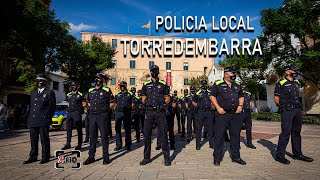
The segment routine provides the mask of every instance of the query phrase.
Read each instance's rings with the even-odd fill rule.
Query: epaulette
[[[127,92],[131,95],[132,95],[134,94],[130,91]]]
[[[102,89],[108,92],[111,90],[107,87],[103,86]]]
[[[96,88],[91,88],[90,87],[89,92],[91,92]]]
[[[224,82],[224,80],[219,80],[215,81],[215,84],[218,85]]]
[[[301,84],[299,80],[295,79],[294,81],[301,87]]]
[[[139,99],[141,98],[137,95],[136,94],[135,98]]]
[[[151,82],[153,81],[149,80],[145,82],[144,85],[146,85]]]
[[[279,81],[279,82],[281,86],[288,81],[286,80],[288,79],[284,78],[283,79]]]
[[[166,82],[162,80],[159,80],[159,82],[165,85],[166,85]]]
[[[240,82],[235,80],[236,81],[232,81],[235,83],[239,85],[240,85]]]
[[[198,95],[200,94],[202,90],[200,90],[195,94]]]
[[[68,96],[72,93],[70,92],[66,95]]]
[[[84,95],[80,92],[77,93],[81,96],[82,96]]]
[[[116,95],[122,92],[120,91],[119,90],[116,94]]]
[[[243,91],[246,93],[250,95],[251,95],[251,93],[247,91]]]

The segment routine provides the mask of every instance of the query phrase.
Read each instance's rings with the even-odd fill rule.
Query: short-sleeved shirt
[[[246,110],[250,110],[251,108],[250,103],[252,99],[251,93],[247,91],[243,91],[244,93],[244,100],[243,109]]]
[[[187,96],[181,96],[179,99],[178,104],[182,105],[181,106],[181,109],[186,110],[186,104],[188,101],[188,99],[189,95],[185,95]]]
[[[82,103],[84,100],[83,94],[77,91],[76,93],[69,92],[67,95],[66,100],[69,104],[69,105],[67,109],[68,112],[72,112],[77,111],[82,112],[83,107],[82,104]]]
[[[142,88],[141,95],[143,96],[147,96],[146,106],[159,106],[165,104],[164,96],[168,96],[169,95],[168,88],[165,81],[161,80],[154,82],[152,80],[148,80],[150,81],[145,82]]]
[[[132,103],[134,102],[134,98],[132,92],[128,91],[123,92],[121,91],[120,91],[116,93],[115,97],[115,101],[117,104],[116,109],[119,108],[131,108]]]
[[[217,80],[212,86],[210,95],[216,97],[218,103],[220,107],[221,107],[226,111],[236,111],[238,106],[239,106],[239,98],[244,97],[243,91],[241,85],[233,81],[230,88],[227,83],[223,80]]]
[[[110,102],[112,102],[114,101],[114,97],[110,88],[106,87],[102,87],[97,89],[95,88],[90,88],[86,99],[90,104],[90,106],[88,108],[88,112],[91,113],[104,113],[108,111],[110,106]]]
[[[289,104],[298,105],[300,104],[299,95],[300,82],[297,80],[291,81],[285,78],[282,79],[276,83],[274,94],[275,96],[279,96],[280,98],[279,102],[280,106],[286,105]]]
[[[210,94],[210,91],[208,90],[199,90],[196,94],[193,99],[193,101],[197,103],[197,108],[198,106],[199,110],[204,109],[208,109],[212,108],[212,106],[211,102],[209,98]]]

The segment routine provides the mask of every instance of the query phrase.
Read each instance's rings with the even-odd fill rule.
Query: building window
[[[188,78],[184,78],[184,85],[188,85]]]
[[[130,60],[130,69],[135,69],[136,65],[136,64],[135,60]]]
[[[171,70],[171,62],[166,62],[166,70]]]
[[[183,70],[188,71],[188,62],[184,62],[183,65]]]
[[[204,67],[204,75],[208,74],[207,73],[207,67]]]
[[[149,61],[149,67],[153,66],[154,65],[155,65],[154,61]]]
[[[54,90],[59,90],[59,82],[55,81],[53,81],[52,84],[53,85],[52,88]]]
[[[116,78],[111,78],[111,85],[116,85],[117,81],[116,83]]]
[[[130,78],[130,85],[135,85],[135,78]]]
[[[117,39],[112,39],[112,47],[117,47]]]
[[[111,68],[116,68],[117,66],[117,60],[112,60],[111,63]]]

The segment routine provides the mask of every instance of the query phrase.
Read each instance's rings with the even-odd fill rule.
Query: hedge
[[[281,122],[281,114],[277,113],[267,112],[253,112],[252,115],[252,119],[255,120],[271,121],[274,122]],[[303,116],[302,120],[303,124],[309,124],[316,125],[320,125],[320,116],[316,116],[306,115],[308,116]]]

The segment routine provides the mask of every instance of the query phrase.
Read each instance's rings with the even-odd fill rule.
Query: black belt
[[[115,108],[115,111],[121,112],[131,110],[131,108],[125,107],[121,108]]]
[[[235,114],[236,111],[234,110],[225,110],[225,113],[228,114]]]
[[[89,114],[94,115],[103,115],[109,113],[107,112],[89,112]]]
[[[213,109],[211,108],[201,108],[203,109],[199,109],[199,111],[213,111]]]
[[[159,111],[165,109],[163,107],[159,106],[148,106],[147,105],[146,110],[151,111]]]
[[[301,108],[301,105],[297,104],[288,104],[281,106],[281,109],[284,110],[288,110],[289,111],[296,108]]]

